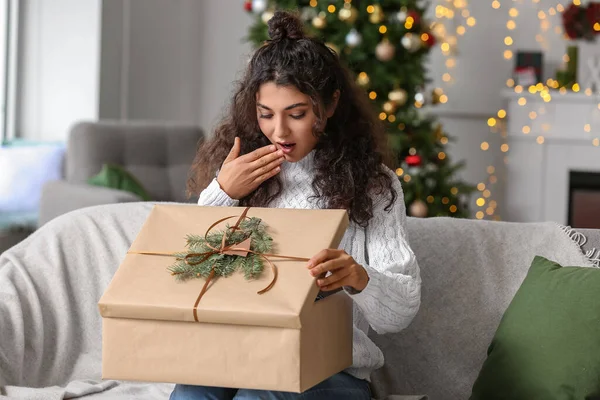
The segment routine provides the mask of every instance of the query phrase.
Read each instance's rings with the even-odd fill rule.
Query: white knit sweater
[[[361,379],[369,379],[370,373],[384,364],[383,352],[366,336],[370,325],[378,334],[397,332],[407,327],[417,313],[420,304],[421,280],[418,265],[414,254],[409,245],[405,226],[406,214],[401,184],[394,173],[388,170],[398,197],[390,211],[385,210],[389,198],[374,199],[374,216],[366,229],[351,222],[342,240],[340,246],[367,270],[370,279],[368,285],[362,292],[350,296],[354,301],[353,366],[345,371]],[[315,193],[311,185],[313,173],[314,151],[297,163],[284,162],[280,175],[283,182],[282,194],[269,206],[276,208],[318,209],[316,200],[308,198]],[[211,184],[201,193],[198,204],[210,206],[237,206],[239,202],[230,198],[220,187],[217,181],[213,180]]]

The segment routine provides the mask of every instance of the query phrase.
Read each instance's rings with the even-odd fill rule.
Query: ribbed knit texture
[[[367,336],[369,326],[380,334],[397,332],[407,327],[419,309],[421,281],[418,264],[409,244],[405,227],[406,213],[401,185],[393,171],[387,170],[392,178],[393,187],[399,196],[390,210],[384,210],[389,200],[384,196],[374,199],[374,215],[366,229],[351,222],[341,242],[340,246],[367,270],[370,279],[368,285],[361,293],[350,295],[354,302],[353,365],[347,372],[361,379],[369,379],[370,373],[384,364],[383,354]],[[319,209],[318,200],[309,198],[315,194],[312,184],[314,165],[314,151],[297,163],[284,162],[280,175],[283,182],[282,194],[269,206],[275,208]],[[238,206],[238,201],[230,198],[220,187],[217,181],[213,180],[209,186],[201,193],[198,204],[209,206]]]

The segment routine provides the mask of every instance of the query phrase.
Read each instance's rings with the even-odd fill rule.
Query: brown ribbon
[[[266,253],[259,253],[244,247],[235,247],[246,241],[232,244],[228,246],[225,245],[227,237],[227,229],[223,235],[220,248],[211,247],[207,240],[207,246],[211,248],[211,251],[200,253],[191,253],[187,255],[184,260],[188,265],[196,265],[205,261],[214,254],[231,254],[237,252],[246,254],[251,253],[262,257],[269,265],[273,272],[273,278],[267,287],[257,292],[257,294],[262,294],[270,290],[274,285],[278,275],[277,268],[268,257],[285,259],[297,261],[308,261],[309,258],[296,257]],[[210,273],[206,280],[204,285],[195,302],[193,309],[194,320],[198,323],[197,309],[199,302],[207,290],[210,283],[215,275],[215,266],[213,265]],[[162,252],[128,251],[129,254],[172,256],[173,253]],[[232,231],[238,230],[240,224],[247,216],[250,207],[247,207],[239,217],[235,225],[229,228]],[[212,224],[207,230],[204,237],[206,239],[211,230],[220,223],[237,216],[230,216],[221,219]],[[187,260],[192,257],[203,257],[198,261],[192,263]]]

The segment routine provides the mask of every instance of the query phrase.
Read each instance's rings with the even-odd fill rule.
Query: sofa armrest
[[[61,180],[59,181],[50,181],[43,186],[41,195],[38,225],[40,226],[52,219],[58,216],[77,209],[92,206],[128,202],[138,202],[143,200],[138,196],[126,191],[119,190],[85,184],[76,184]]]

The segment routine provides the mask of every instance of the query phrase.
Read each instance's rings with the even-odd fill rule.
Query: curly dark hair
[[[398,195],[392,187],[392,178],[386,171],[384,163],[388,164],[392,157],[384,157],[385,137],[384,129],[374,112],[363,90],[357,87],[348,70],[342,65],[336,53],[321,41],[304,35],[302,22],[295,14],[285,11],[277,11],[268,23],[270,39],[253,54],[244,76],[238,84],[228,112],[216,129],[213,137],[200,145],[189,175],[188,194],[196,195],[209,184],[227,156],[237,135],[241,140],[241,154],[246,154],[271,143],[259,128],[256,107],[256,94],[263,83],[272,82],[279,86],[292,86],[310,97],[317,120],[313,132],[319,138],[314,156],[315,170],[312,185],[318,198],[324,207],[332,209],[347,209],[351,220],[364,227],[373,216],[373,195],[387,195],[390,199],[386,209],[390,209]],[[240,205],[247,206],[265,207],[281,193],[282,186],[279,177],[275,176],[262,184],[252,193],[240,200]],[[337,107],[322,129],[327,108],[332,104],[335,91],[339,91]]]

